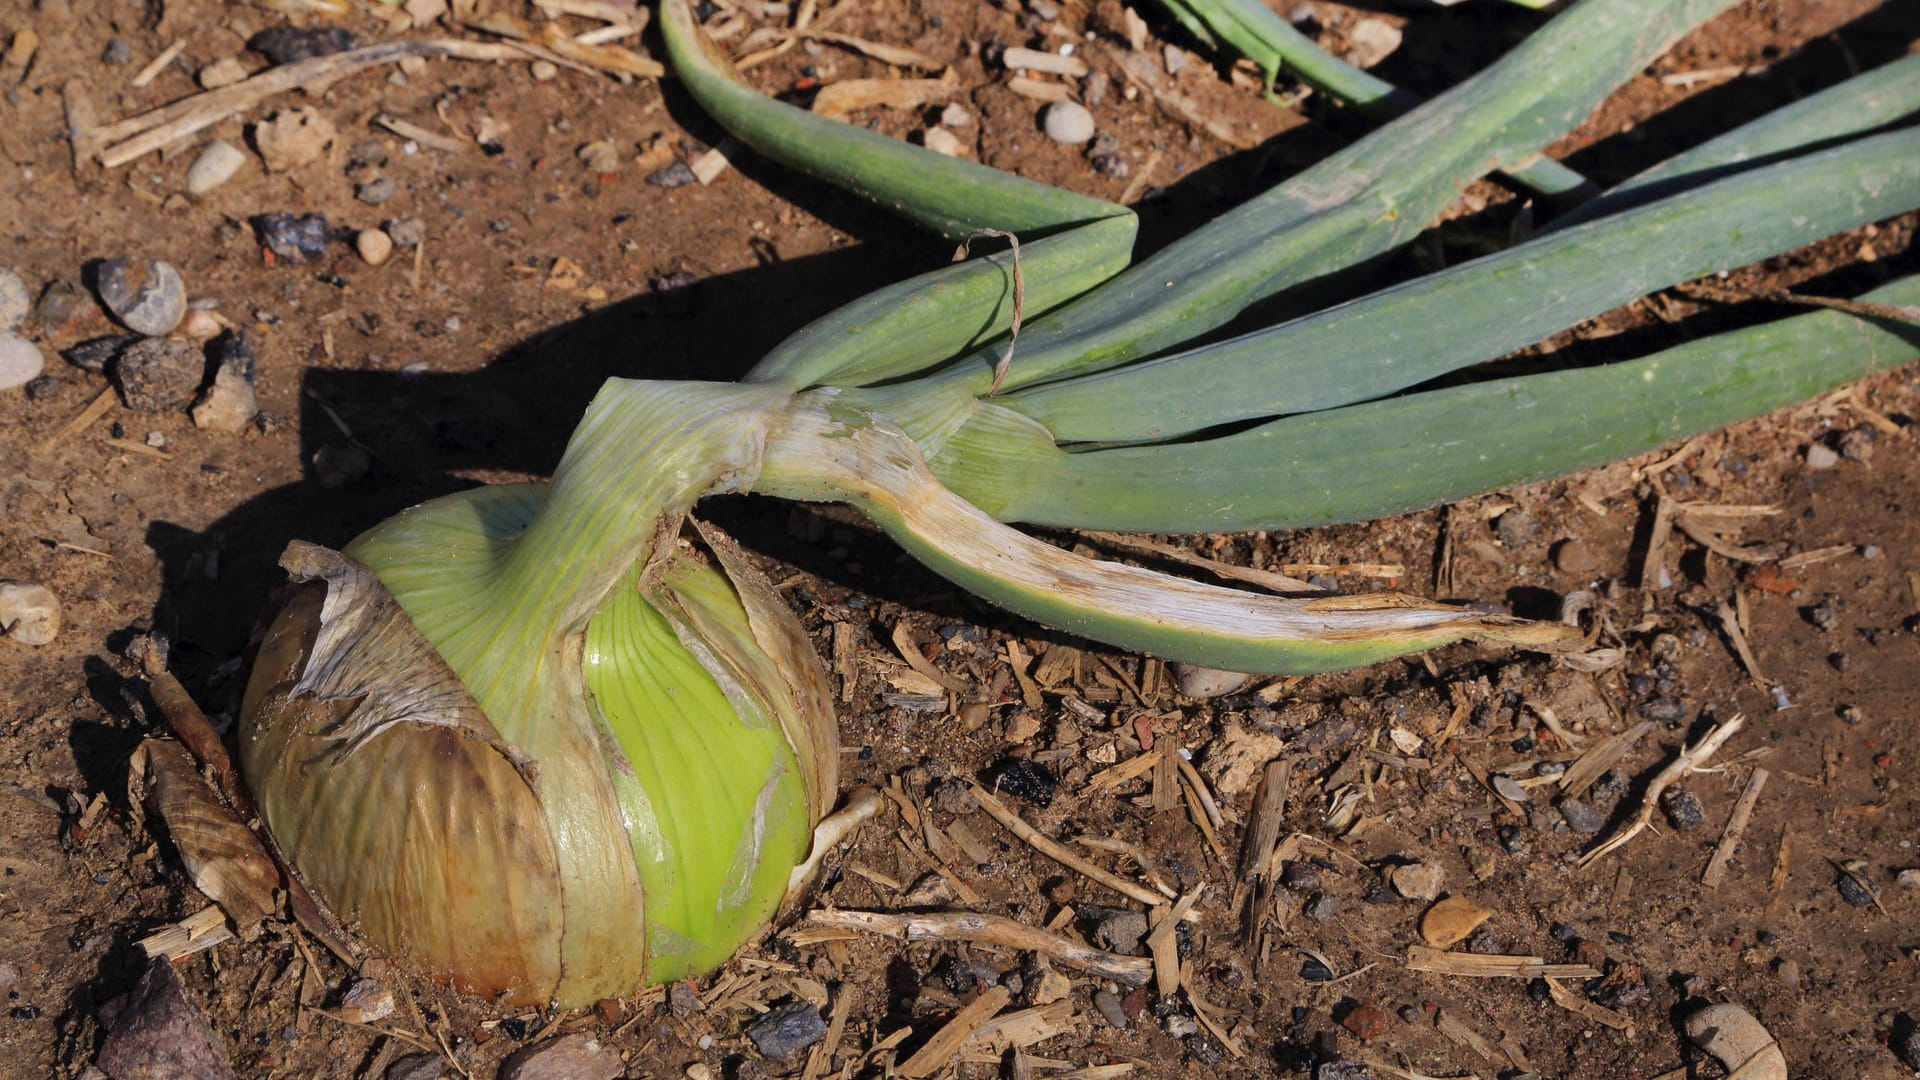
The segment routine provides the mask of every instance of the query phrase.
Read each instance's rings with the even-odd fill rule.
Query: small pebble
[[[1587,835],[1597,834],[1605,827],[1607,815],[1584,802],[1574,798],[1562,798],[1557,805],[1558,811],[1569,827],[1576,833]]]
[[[1704,808],[1698,796],[1691,791],[1683,788],[1670,788],[1661,795],[1661,806],[1670,822],[1677,831],[1690,831],[1700,826],[1705,820]]]
[[[1800,988],[1802,976],[1799,964],[1791,959],[1781,959],[1774,966],[1774,973],[1783,985],[1790,989],[1796,990]]]
[[[1142,940],[1149,930],[1145,914],[1137,912],[1121,911],[1107,915],[1095,925],[1094,936],[1097,943],[1107,951],[1129,955],[1138,955],[1142,950]]]
[[[992,771],[991,788],[995,791],[1008,794],[1043,807],[1051,803],[1058,781],[1053,772],[1044,765],[1026,758],[1010,758],[1005,760]]]
[[[89,292],[78,283],[70,279],[58,278],[46,284],[35,304],[29,322],[39,333],[55,335],[78,331],[98,310]]]
[[[1283,887],[1293,891],[1306,892],[1313,891],[1319,888],[1321,875],[1319,867],[1312,863],[1298,860],[1288,860],[1283,863],[1280,883]]]
[[[12,330],[25,320],[32,308],[32,298],[26,284],[14,270],[0,266],[0,330]]]
[[[696,182],[697,178],[685,161],[676,161],[648,175],[645,179],[647,184],[664,189],[674,189]]]
[[[357,200],[367,205],[378,206],[390,200],[397,192],[397,183],[389,177],[378,177],[355,185],[355,195]]]
[[[1172,665],[1179,692],[1186,696],[1201,700],[1208,700],[1230,694],[1242,688],[1252,679],[1251,675],[1184,663],[1176,663]]]
[[[627,1072],[622,1057],[604,1046],[590,1032],[577,1032],[536,1043],[517,1051],[504,1062],[498,1073],[498,1080],[616,1080]]]
[[[41,376],[45,368],[45,359],[40,349],[33,343],[10,330],[0,330],[0,391],[27,385]]]
[[[188,169],[185,182],[188,193],[197,197],[205,195],[232,179],[248,160],[245,153],[226,141],[215,139],[202,149]]]
[[[1372,1073],[1364,1062],[1349,1060],[1335,1060],[1320,1065],[1314,1070],[1313,1080],[1372,1080]]]
[[[254,219],[262,244],[278,258],[294,263],[300,263],[323,255],[330,237],[329,223],[323,214],[315,213],[297,215],[281,211],[261,215]]]
[[[957,103],[950,103],[943,108],[940,117],[940,125],[949,128],[958,128],[968,126],[972,121],[972,116],[965,107]]]
[[[0,633],[19,643],[32,646],[43,646],[53,642],[61,629],[62,611],[58,598],[46,587],[33,582],[0,581]]]
[[[62,356],[72,365],[84,371],[97,374],[104,372],[112,360],[128,347],[140,339],[130,335],[110,335],[84,341],[63,351]]]
[[[246,42],[249,48],[264,55],[276,65],[348,51],[356,48],[356,41],[350,33],[338,28],[301,29],[283,25],[259,32]]]
[[[130,62],[132,54],[130,44],[123,38],[116,36],[108,40],[102,51],[100,59],[103,64],[110,66],[124,66]]]
[[[537,60],[530,67],[530,74],[535,81],[542,82],[549,81],[557,77],[559,69],[555,64],[545,60]]]
[[[746,1034],[763,1056],[774,1058],[787,1058],[821,1040],[827,1033],[827,1025],[814,1005],[803,1000],[795,1000],[774,1007],[747,1026]]]
[[[951,157],[958,157],[962,155],[963,145],[956,136],[945,128],[936,126],[928,129],[923,133],[922,141],[926,148],[940,154]]]
[[[1043,119],[1043,128],[1047,136],[1055,142],[1070,145],[1081,145],[1090,141],[1095,133],[1095,122],[1091,113],[1082,105],[1069,101],[1051,103],[1046,107]]]
[[[112,376],[126,405],[139,412],[162,412],[182,408],[193,400],[205,376],[206,364],[202,351],[180,338],[152,337],[135,342],[120,353],[113,366]]]
[[[389,158],[387,143],[378,139],[368,139],[353,143],[347,150],[348,171],[384,166]]]
[[[227,56],[215,60],[201,68],[197,75],[197,81],[203,89],[211,90],[241,82],[250,77],[250,73],[244,65],[237,57]]]
[[[1568,539],[1560,542],[1553,548],[1553,557],[1556,567],[1563,572],[1573,574],[1586,574],[1599,568],[1599,558],[1590,546],[1578,539]]]
[[[1903,1013],[1896,1019],[1889,1043],[1891,1049],[1908,1068],[1920,1073],[1920,1026],[1911,1015]]]
[[[1349,30],[1347,37],[1352,46],[1349,58],[1353,64],[1364,69],[1373,67],[1399,48],[1403,39],[1403,33],[1399,28],[1384,20],[1376,18],[1363,18]]]
[[[424,238],[425,228],[420,219],[413,217],[403,217],[387,221],[383,227],[396,246],[409,248],[418,246]]]
[[[371,266],[382,266],[390,257],[394,248],[394,241],[385,231],[375,228],[370,228],[361,231],[357,234],[355,242],[356,249],[364,261]]]
[[[192,420],[198,428],[225,433],[237,433],[245,429],[258,413],[258,403],[254,385],[257,357],[249,337],[244,329],[237,328],[214,342],[211,351],[216,370],[213,381],[191,409]]]
[[[190,308],[177,331],[181,336],[196,344],[202,344],[222,333],[225,328],[219,319],[210,311]]]
[[[1342,1026],[1363,1040],[1368,1041],[1378,1038],[1385,1033],[1388,1025],[1388,1019],[1385,1013],[1372,1003],[1363,1002],[1348,1011],[1339,1021]]]
[[[1494,790],[1501,796],[1516,803],[1524,803],[1529,801],[1528,791],[1523,787],[1512,777],[1502,773],[1494,773],[1490,779],[1490,783]]]
[[[373,1023],[391,1016],[396,1009],[396,1000],[392,990],[374,979],[358,978],[348,988],[342,998],[339,1009],[342,1017],[352,1023]]]
[[[1301,2],[1293,5],[1287,10],[1286,17],[1287,21],[1296,26],[1309,26],[1317,22],[1317,12],[1310,3]]]
[[[1805,455],[1805,460],[1807,467],[1813,470],[1830,470],[1838,464],[1840,457],[1836,451],[1822,443],[1815,442],[1809,446]]]
[[[1896,877],[1896,884],[1901,888],[1912,891],[1920,890],[1920,868],[1907,868],[1899,871]]]
[[[1409,899],[1432,900],[1439,895],[1445,876],[1444,868],[1435,864],[1417,863],[1392,867],[1391,873],[1391,887],[1400,895]]]
[[[1636,711],[1642,718],[1662,723],[1670,727],[1675,726],[1689,713],[1689,706],[1683,701],[1666,697],[1652,699],[1637,706]]]
[[[1128,1027],[1128,1019],[1123,1010],[1119,998],[1110,991],[1103,989],[1095,990],[1092,1000],[1095,1009],[1109,1025],[1117,1029],[1124,1029]]]
[[[1162,1021],[1162,1028],[1170,1036],[1177,1039],[1184,1038],[1197,1032],[1198,1028],[1196,1021],[1185,1013],[1175,1012],[1167,1015]]]
[[[422,1052],[407,1055],[392,1062],[384,1073],[384,1080],[443,1080],[445,1073],[444,1064],[437,1054]]]
[[[1326,894],[1318,894],[1305,906],[1305,915],[1317,922],[1327,922],[1336,917],[1341,909],[1341,903],[1337,897]]]
[[[1876,437],[1873,428],[1863,425],[1849,430],[1841,435],[1839,441],[1839,451],[1844,458],[1851,461],[1864,462],[1871,460]]]
[[[167,262],[156,260],[133,261],[125,258],[112,258],[100,264],[97,271],[97,291],[102,304],[128,329],[147,336],[159,336],[169,333],[179,325],[187,310],[186,289],[178,271]]]
[[[1852,874],[1840,873],[1836,879],[1836,887],[1844,901],[1854,907],[1865,908],[1874,906],[1874,897]]]
[[[1308,982],[1327,982],[1332,980],[1334,974],[1326,965],[1315,957],[1309,956],[1303,962],[1299,973],[1302,980]]]

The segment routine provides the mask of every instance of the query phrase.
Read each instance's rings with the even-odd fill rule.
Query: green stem
[[[1001,403],[1039,422],[1060,442],[1116,442],[1168,439],[1239,420],[1314,411],[1374,398],[1510,352],[1648,292],[1773,255],[1853,227],[1920,207],[1920,128],[1870,137],[1749,172],[1490,255],[1270,329],[1145,363],[1001,397]]]
[[[1281,419],[1228,436],[1188,443],[1070,453],[1057,448],[1040,425],[998,405],[983,404],[930,461],[936,475],[999,520],[1108,530],[1185,533],[1309,527],[1402,513],[1492,489],[1566,475],[1792,404],[1875,372],[1910,362],[1920,353],[1920,331],[1829,310],[1707,337],[1634,361],[1481,382]],[[1860,297],[1869,302],[1894,305],[1920,303],[1920,278],[1912,276]]]

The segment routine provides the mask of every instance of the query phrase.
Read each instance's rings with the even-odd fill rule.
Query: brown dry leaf
[[[1450,896],[1435,903],[1421,919],[1420,932],[1426,943],[1438,948],[1447,948],[1465,939],[1494,913],[1490,910],[1460,896]]]
[[[136,750],[130,772],[130,800],[143,803],[163,821],[193,884],[224,910],[242,937],[252,939],[262,920],[278,912],[279,870],[256,837],[230,811],[200,775],[191,755],[178,741],[149,738]]]
[[[959,91],[958,81],[950,70],[938,79],[853,79],[834,83],[822,89],[815,98],[811,111],[819,115],[838,119],[855,110],[873,107],[900,108],[915,108],[945,100]]]

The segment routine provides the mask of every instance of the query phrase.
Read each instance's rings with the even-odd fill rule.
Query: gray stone
[[[816,1007],[802,999],[775,1006],[747,1026],[746,1034],[763,1056],[774,1058],[787,1058],[811,1046],[826,1036],[827,1026]]]
[[[1606,824],[1607,815],[1580,800],[1572,798],[1564,798],[1557,804],[1557,808],[1571,830],[1577,833],[1590,835],[1600,832]]]
[[[1118,996],[1105,989],[1096,990],[1092,998],[1095,1009],[1115,1029],[1125,1029],[1130,1025]]]
[[[0,330],[0,390],[6,390],[25,385],[41,375],[45,367],[45,359],[40,349],[34,344],[10,330]]]
[[[445,1075],[445,1066],[437,1054],[422,1052],[401,1057],[390,1064],[383,1075],[385,1080],[442,1080]]]
[[[151,337],[134,343],[120,353],[113,366],[113,377],[127,406],[138,411],[161,412],[181,408],[192,401],[204,378],[206,365],[203,353],[190,343],[177,338]]]
[[[179,325],[187,310],[187,298],[183,280],[175,268],[162,260],[142,260],[137,262],[123,258],[112,258],[99,265],[96,287],[100,300],[110,313],[129,329],[147,336],[163,336]]]
[[[0,581],[0,633],[15,641],[36,647],[50,644],[58,635],[61,625],[61,604],[52,591],[37,583],[14,581]]]
[[[1336,896],[1321,894],[1314,897],[1305,908],[1305,914],[1316,922],[1327,922],[1336,917],[1341,909],[1341,902]]]
[[[1048,104],[1043,117],[1043,128],[1047,136],[1055,142],[1071,145],[1081,145],[1090,141],[1095,133],[1095,122],[1091,113],[1082,105],[1068,100]]]
[[[378,177],[356,185],[355,196],[360,202],[373,206],[379,206],[392,199],[397,192],[397,184],[389,177]]]
[[[26,284],[14,270],[0,266],[0,330],[11,330],[18,326],[31,311],[32,298]]]
[[[625,1066],[619,1056],[603,1046],[589,1033],[579,1032],[536,1044],[516,1052],[502,1064],[498,1080],[615,1080],[624,1074]]]

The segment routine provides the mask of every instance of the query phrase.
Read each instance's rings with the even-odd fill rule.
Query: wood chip
[[[891,634],[891,640],[895,649],[909,667],[949,691],[956,693],[965,693],[973,689],[969,684],[946,673],[932,664],[913,641],[909,626],[904,621],[895,624]]]
[[[835,82],[821,89],[813,100],[812,111],[818,115],[839,120],[855,110],[875,107],[909,109],[947,100],[961,90],[958,81],[950,73],[943,79],[854,79]]]
[[[1185,921],[1205,886],[1201,884],[1184,895],[1170,908],[1156,909],[1156,921],[1144,940],[1153,960],[1157,991],[1163,997],[1173,994],[1180,987],[1180,967],[1177,949],[1177,929],[1180,922]]]
[[[1647,544],[1636,583],[1640,589],[1657,589],[1666,587],[1662,580],[1666,547],[1671,534],[1676,504],[1670,497],[1662,494],[1658,496]]]
[[[1408,970],[1466,977],[1495,978],[1595,978],[1603,973],[1586,964],[1555,964],[1538,957],[1517,955],[1496,955],[1453,952],[1415,945],[1408,948],[1407,963]]]
[[[1716,889],[1724,878],[1727,868],[1749,823],[1757,799],[1770,775],[1765,768],[1756,766],[1734,807],[1720,840],[1702,875],[1701,884],[1709,890]]]
[[[690,171],[704,187],[712,183],[730,166],[730,155],[738,152],[739,146],[732,138],[726,138],[718,145],[708,150],[692,160],[689,164]]]
[[[448,153],[462,153],[470,149],[470,144],[464,140],[441,134],[402,118],[383,114],[375,118],[373,123],[403,138],[410,139],[426,147]]]
[[[1748,644],[1743,625],[1743,621],[1726,601],[1722,600],[1717,602],[1714,612],[1737,657],[1749,675],[1762,689],[1766,689],[1766,682],[1758,663]]]
[[[228,925],[226,917],[218,906],[211,905],[190,916],[167,926],[135,942],[149,959],[164,957],[172,962],[235,939]]]
[[[1552,1000],[1563,1008],[1615,1030],[1626,1031],[1631,1028],[1631,1021],[1625,1014],[1600,1005],[1565,987],[1558,981],[1558,977],[1548,976],[1547,983]],[[1565,976],[1576,978],[1589,978],[1593,976]]]
[[[833,996],[833,1005],[826,1037],[812,1047],[802,1074],[803,1080],[816,1080],[826,1074],[832,1058],[838,1051],[856,993],[853,987],[844,982],[836,985]]]
[[[1067,56],[1021,47],[1007,47],[1002,54],[1002,63],[1010,70],[1034,71],[1043,73],[1077,78],[1086,76],[1089,70],[1084,60],[1074,56]]]
[[[1008,663],[1020,688],[1023,702],[1029,710],[1040,711],[1046,707],[1038,685],[1028,672],[1028,668],[1031,662],[1019,645],[1013,641],[1006,641],[1005,647]]]
[[[1007,89],[1021,96],[1034,100],[1051,103],[1065,102],[1072,100],[1072,93],[1069,87],[1062,83],[1042,81],[1024,76],[1014,76],[1007,81]]]
[[[1457,1015],[1457,1010],[1450,1008],[1441,1008],[1436,1016],[1435,1023],[1438,1031],[1455,1044],[1469,1049],[1491,1064],[1497,1065],[1502,1058],[1492,1043]]]
[[[1580,756],[1559,778],[1564,794],[1577,798],[1624,757],[1635,744],[1656,726],[1653,721],[1642,721],[1626,731],[1609,737],[1595,744]]]

